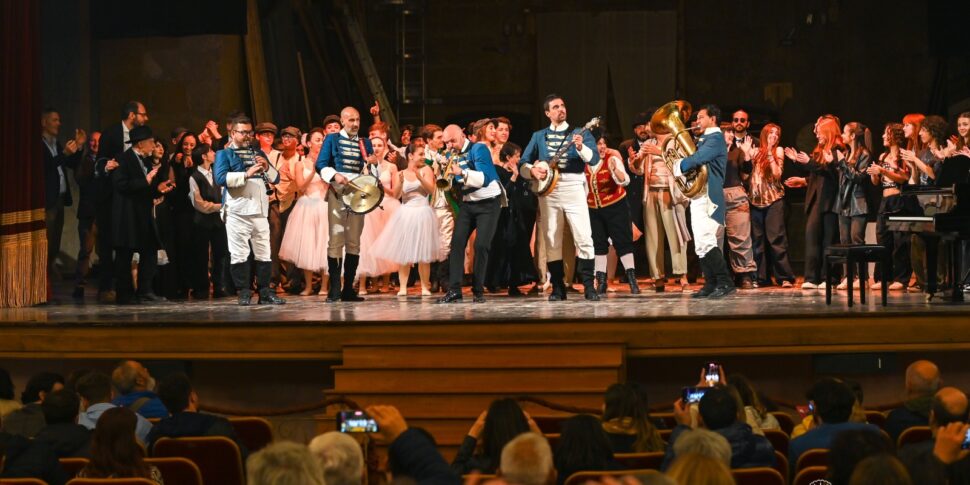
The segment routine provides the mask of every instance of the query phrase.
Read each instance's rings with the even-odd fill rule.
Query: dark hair
[[[511,398],[495,399],[489,406],[482,433],[482,453],[490,459],[493,466],[499,469],[502,450],[506,444],[517,436],[530,430],[527,420],[518,402]]]
[[[958,150],[968,146],[968,138],[970,138],[970,133],[966,139],[957,132],[957,143],[956,143]],[[960,113],[957,117],[957,126],[960,118],[970,120],[970,111],[966,111]]]
[[[889,134],[890,141],[892,144],[901,148],[905,148],[906,138],[902,123],[887,123],[884,128],[884,132]]]
[[[244,115],[240,116],[239,116],[232,119],[232,126],[234,126],[238,124],[245,124],[252,125],[253,123],[251,119]]]
[[[644,398],[642,398],[636,387],[629,384],[617,383],[608,387],[604,397],[604,408],[603,421],[607,422],[617,419],[621,420],[628,419],[636,433],[636,440],[633,446],[636,452],[658,451],[663,449],[663,442],[655,426],[651,423],[644,392]]]
[[[919,481],[914,481],[899,459],[889,453],[880,453],[866,458],[859,462],[852,473],[847,483],[854,485],[910,485],[914,483],[928,484],[933,482]]]
[[[520,146],[512,142],[507,142],[501,149],[499,155],[500,160],[504,162],[508,161],[510,157],[514,156],[516,153],[521,154],[522,150]]]
[[[426,145],[421,144],[411,143],[405,147],[405,157],[410,157],[418,148],[422,148]],[[415,137],[417,139],[421,137]]]
[[[726,428],[738,420],[738,407],[737,402],[728,390],[722,387],[715,387],[708,390],[701,399],[699,403],[699,412],[704,422],[705,427],[711,431]]]
[[[203,159],[204,155],[208,154],[211,149],[210,145],[203,143],[197,145],[193,150],[190,157],[194,166],[199,166],[203,165],[204,160]]]
[[[14,386],[11,378],[9,373],[4,369],[0,367],[0,399],[9,400],[13,400],[15,395],[14,390]]]
[[[846,126],[851,134],[855,137],[852,143],[855,149],[850,151],[850,163],[856,163],[861,155],[864,153],[871,156],[872,148],[872,138],[870,130],[864,124],[857,122],[849,122]]]
[[[24,390],[21,395],[21,400],[24,404],[28,404],[36,402],[40,399],[40,391],[49,394],[56,383],[64,384],[64,378],[58,374],[47,372],[44,372],[33,375],[27,383]]]
[[[178,139],[179,138],[185,133],[189,131],[187,128],[183,127],[180,126],[173,129],[171,133],[170,138],[174,139]]]
[[[761,398],[748,378],[741,374],[732,374],[730,378],[731,385],[735,388],[739,395],[744,406],[750,406],[759,414],[763,417],[767,412],[766,406],[762,402]]]
[[[234,110],[227,115],[226,119],[226,123],[236,124],[239,118],[248,118],[246,114],[240,110]]]
[[[543,105],[543,111],[548,111],[550,108],[551,102],[557,99],[564,99],[559,94],[551,93],[544,98]]]
[[[159,381],[158,388],[158,395],[164,405],[171,414],[177,414],[183,411],[188,407],[191,393],[193,389],[190,380],[186,374],[179,372],[167,375]]]
[[[922,129],[925,129],[936,142],[941,146],[946,144],[947,139],[949,132],[949,125],[944,118],[937,115],[930,115],[925,118],[922,125]]]
[[[73,370],[66,376],[64,385],[65,389],[76,391],[76,386],[80,379],[89,374],[90,374],[96,371],[90,368],[79,368]]]
[[[183,144],[186,138],[191,137],[196,140],[196,145],[200,144],[198,138],[193,132],[187,131],[181,135],[178,139],[175,146],[173,148],[174,153],[181,153]]]
[[[106,402],[110,401],[112,384],[111,378],[109,375],[99,372],[92,372],[80,378],[77,382],[75,391],[81,396],[92,404]]]
[[[420,130],[420,136],[424,139],[429,140],[433,138],[435,132],[444,130],[441,126],[434,124],[425,124]]]
[[[827,478],[834,485],[847,485],[854,469],[859,462],[872,455],[882,453],[893,453],[893,447],[885,435],[877,431],[863,430],[846,430],[837,434],[832,441],[830,446],[828,472]]]
[[[855,380],[843,379],[842,381],[846,384],[852,392],[855,398],[856,402],[861,406],[864,401],[864,394],[863,389],[860,383]]]
[[[722,120],[721,117],[721,111],[719,107],[713,104],[706,104],[699,107],[698,111],[702,110],[706,111],[707,115],[715,119],[718,123]]]
[[[47,425],[53,424],[70,423],[75,422],[79,412],[79,399],[75,392],[65,389],[61,389],[47,394],[41,406]]]
[[[963,423],[967,422],[970,411],[966,405],[959,413],[953,413],[947,408],[945,404],[939,396],[935,396],[932,403],[931,409],[932,417],[933,415],[932,425],[941,427],[953,422],[959,422]]]
[[[415,132],[415,126],[411,124],[404,124],[400,129],[400,130],[403,135],[403,132],[408,131],[413,135]]]
[[[58,111],[55,107],[51,106],[45,106],[42,110],[41,112],[42,118],[47,116],[53,113],[58,113]]]
[[[499,116],[492,119],[498,124],[504,123],[505,124],[509,126],[509,130],[511,131],[513,127],[509,118],[508,118],[504,116]]]
[[[613,458],[613,452],[608,436],[604,430],[601,421],[592,415],[576,415],[564,421],[562,425],[562,431],[559,443],[554,455],[554,463],[560,477],[567,477],[578,471],[601,471],[606,470]]]
[[[135,100],[131,100],[126,103],[123,108],[121,114],[121,119],[125,120],[132,114],[137,114],[139,111],[139,107],[144,105],[139,101]]]
[[[90,461],[83,471],[84,476],[90,478],[131,478],[136,477],[147,478],[151,477],[151,471],[144,459],[144,450],[136,441],[135,434],[137,423],[137,418],[134,412],[124,407],[114,407],[103,412],[99,418],[92,435]]]
[[[809,398],[814,401],[815,413],[820,416],[825,424],[834,424],[846,422],[851,416],[856,398],[849,386],[842,382],[833,378],[826,378],[817,382],[812,388],[809,394]]]

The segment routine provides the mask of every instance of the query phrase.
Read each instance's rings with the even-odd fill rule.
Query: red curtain
[[[39,28],[40,1],[0,0],[0,108],[0,211],[0,307],[16,307],[32,305],[44,302],[47,296],[46,259],[47,248],[44,209],[44,171],[40,139],[40,108],[41,92]]]

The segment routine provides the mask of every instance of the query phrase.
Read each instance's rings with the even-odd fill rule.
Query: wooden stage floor
[[[0,309],[0,358],[117,358],[122,357],[216,359],[339,359],[344,344],[374,343],[396,345],[468,342],[613,342],[625,344],[629,356],[765,354],[881,351],[970,350],[970,304],[926,303],[922,294],[891,293],[888,307],[883,308],[872,293],[865,303],[848,308],[844,292],[835,295],[832,306],[825,305],[824,292],[777,288],[742,291],[721,300],[693,299],[679,292],[656,293],[650,288],[638,297],[625,292],[612,293],[602,302],[585,302],[580,294],[570,293],[567,302],[549,303],[544,296],[511,297],[487,294],[488,302],[436,305],[431,298],[400,298],[390,294],[368,295],[366,303],[325,304],[323,297],[288,297],[287,305],[238,307],[233,299],[127,306],[66,303],[20,309]]]

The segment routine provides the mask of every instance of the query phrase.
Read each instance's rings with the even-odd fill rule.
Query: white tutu
[[[441,246],[438,220],[426,197],[413,197],[403,204],[394,214],[373,246],[372,251],[376,257],[391,261],[398,265],[417,263],[431,263],[440,259]]]
[[[319,193],[310,196],[304,195],[297,200],[289,216],[279,251],[279,257],[284,260],[292,262],[300,269],[327,272],[327,253],[329,237],[328,206],[326,199]]]
[[[360,258],[357,273],[357,277],[366,276],[374,277],[398,271],[399,264],[376,257],[373,251],[374,244],[390,220],[401,206],[401,202],[388,196],[382,200],[381,207],[373,210],[365,215],[365,220],[360,239]]]

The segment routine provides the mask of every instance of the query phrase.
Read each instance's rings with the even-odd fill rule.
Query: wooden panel
[[[624,362],[622,348],[614,343],[601,345],[548,343],[540,344],[497,344],[485,345],[477,344],[408,345],[366,346],[349,345],[344,348],[343,361],[345,366],[414,368],[454,366],[459,358],[462,366],[482,368],[503,368],[527,365],[550,367],[578,367],[590,365],[612,365],[618,367]]]
[[[556,390],[563,393],[601,391],[618,379],[618,370],[608,368],[556,369],[414,369],[395,370],[383,369],[338,369],[335,374],[335,390],[345,394],[360,392],[378,393],[383,392],[402,393],[459,392],[526,393],[538,390]]]
[[[473,419],[486,409],[494,399],[515,396],[508,394],[489,393],[473,394],[391,394],[353,393],[353,400],[364,407],[377,404],[395,405],[405,417],[414,418],[441,416],[469,418]],[[529,393],[529,395],[541,398],[559,404],[570,405],[584,408],[599,409],[603,402],[604,389],[597,392],[565,394]],[[530,402],[521,403],[524,410],[535,416],[547,416],[569,414],[555,411]],[[330,395],[336,394],[331,391]]]

